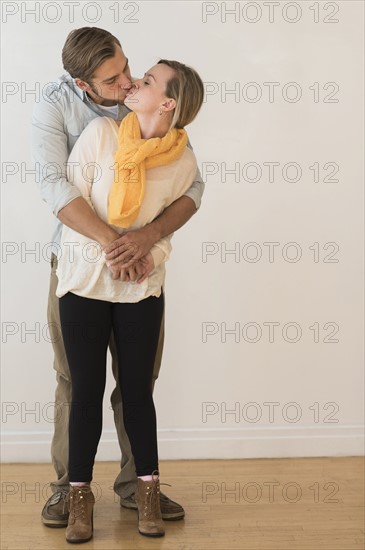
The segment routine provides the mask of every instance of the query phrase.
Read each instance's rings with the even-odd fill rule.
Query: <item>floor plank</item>
[[[161,482],[170,483],[173,487],[162,487],[163,491],[186,508],[186,520],[165,523],[166,536],[160,539],[148,539],[137,532],[137,512],[120,508],[118,498],[111,488],[118,469],[117,463],[96,463],[93,486],[97,501],[94,514],[94,537],[90,542],[83,544],[82,548],[111,550],[144,549],[179,550],[341,550],[364,549],[364,457],[326,458],[312,458],[178,461],[160,462]],[[50,494],[49,483],[53,476],[53,466],[42,464],[6,464],[1,466],[1,550],[61,550],[72,547],[64,539],[65,529],[50,529],[42,525],[39,516],[44,503]]]

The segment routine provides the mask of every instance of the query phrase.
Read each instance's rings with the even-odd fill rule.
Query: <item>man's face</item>
[[[116,44],[115,55],[102,63],[95,72],[91,82],[87,83],[76,79],[76,84],[88,94],[95,103],[106,105],[112,105],[118,103],[123,103],[127,92],[131,86],[131,75],[128,60],[125,56],[122,49]]]

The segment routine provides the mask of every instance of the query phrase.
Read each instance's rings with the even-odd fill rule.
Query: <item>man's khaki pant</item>
[[[54,368],[56,372],[57,384],[55,396],[55,411],[54,434],[51,447],[52,460],[58,479],[50,484],[54,492],[63,487],[68,487],[68,430],[70,409],[72,398],[71,379],[62,337],[59,312],[59,298],[55,295],[58,282],[56,273],[57,265],[57,257],[52,254],[51,265],[51,275],[47,314],[49,329],[54,351]],[[114,414],[114,419],[120,447],[122,453],[121,462],[121,469],[114,483],[114,490],[119,496],[126,497],[135,492],[137,480],[134,461],[128,437],[124,428],[121,397],[117,377],[117,355],[113,335],[111,335],[109,346],[112,357],[112,369],[116,384],[111,396],[111,403]],[[164,317],[162,318],[158,348],[156,356],[153,377],[153,387],[159,373],[161,363],[164,338]]]

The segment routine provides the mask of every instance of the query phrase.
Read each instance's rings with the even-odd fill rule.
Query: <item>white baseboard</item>
[[[333,426],[290,427],[234,428],[214,428],[159,430],[158,435],[160,460],[194,459],[227,459],[260,458],[312,457],[327,456],[364,456],[364,425]],[[2,432],[1,463],[47,463],[51,461],[50,452],[52,433],[43,431],[23,432]],[[121,456],[115,432],[111,430],[104,430],[99,446],[97,460],[106,461],[117,461]]]

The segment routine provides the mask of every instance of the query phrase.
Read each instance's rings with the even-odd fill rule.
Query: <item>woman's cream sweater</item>
[[[137,302],[150,296],[159,296],[165,280],[165,263],[171,251],[170,239],[172,234],[158,241],[151,250],[155,265],[155,269],[143,283],[126,282],[113,280],[105,262],[105,257],[99,244],[64,225],[62,229],[61,244],[57,270],[58,282],[56,293],[59,298],[69,292],[85,297],[113,302]],[[101,219],[107,223],[108,201],[109,192],[114,180],[114,155],[118,145],[118,126],[114,120],[108,117],[98,117],[91,122],[82,133],[71,152],[68,162],[67,170],[68,180],[77,186],[85,200],[91,205]],[[138,217],[131,229],[137,229],[151,222],[168,206],[186,192],[195,176],[197,165],[194,153],[187,146],[181,158],[169,164],[146,170],[146,191]],[[119,227],[113,226],[120,234],[126,231]]]

